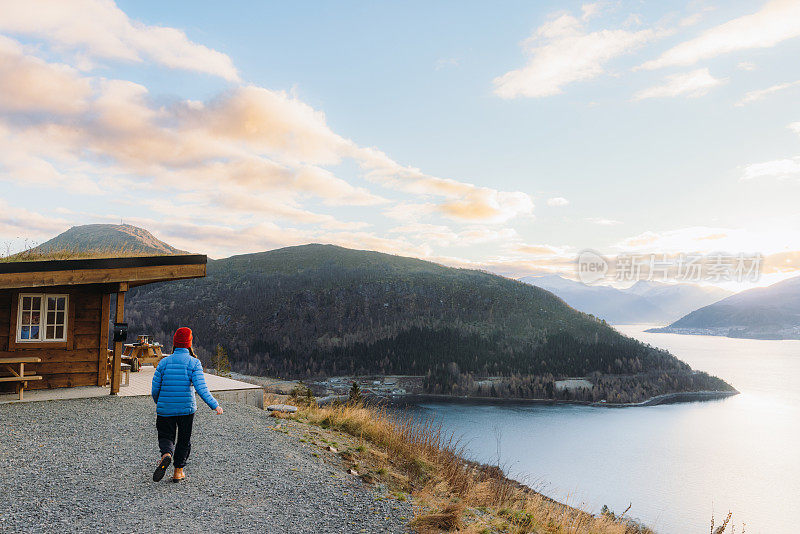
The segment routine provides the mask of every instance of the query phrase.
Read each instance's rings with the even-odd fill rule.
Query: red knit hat
[[[176,348],[190,348],[192,344],[192,331],[187,327],[181,327],[176,330],[173,339],[173,346]]]

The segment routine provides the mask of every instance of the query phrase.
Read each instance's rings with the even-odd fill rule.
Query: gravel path
[[[201,403],[194,424],[192,450],[186,471],[189,479],[180,485],[170,482],[169,473],[161,483],[152,483],[151,475],[159,456],[156,437],[154,405],[148,397],[106,398],[0,405],[0,532],[191,532],[348,533],[404,532],[413,512],[409,503],[388,499],[382,490],[365,485],[361,480],[345,473],[331,454],[297,441],[296,437],[269,429],[275,422],[265,412],[246,405],[227,403],[224,416],[216,416]]]

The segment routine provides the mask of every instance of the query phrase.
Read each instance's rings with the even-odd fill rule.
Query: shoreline
[[[414,392],[362,391],[363,398],[369,402],[381,403],[398,406],[405,406],[429,403],[450,403],[484,405],[569,405],[614,408],[642,407],[689,402],[702,402],[720,400],[740,394],[739,390],[732,391],[710,390],[674,392],[657,395],[639,402],[617,403],[597,401],[538,398],[471,396],[437,394]],[[303,381],[289,380],[232,373],[237,379],[259,385],[268,393],[279,395],[289,395],[292,389]],[[316,395],[316,400],[319,405],[325,405],[337,402],[346,402],[350,397],[345,393],[336,394],[329,391],[329,395]],[[381,378],[383,379],[422,378],[417,376],[405,375],[389,375]],[[358,378],[365,379],[379,378],[376,375],[367,377],[345,377],[347,382]],[[399,387],[393,384],[392,388]]]
[[[740,394],[738,391],[698,391],[694,392],[678,392],[663,394],[635,403],[616,403],[570,400],[517,398],[513,397],[505,398],[443,395],[439,394],[411,394],[386,396],[376,395],[363,395],[367,401],[376,401],[397,406],[405,406],[429,403],[448,403],[482,405],[505,405],[509,404],[540,405],[571,405],[610,408],[618,408],[641,407],[690,402],[702,402],[723,399]],[[318,404],[322,405],[348,400],[348,395],[332,395],[316,399]]]
[[[778,333],[770,333],[766,332],[760,335],[755,333],[750,335],[732,335],[740,332],[731,331],[731,327],[705,328],[677,328],[666,326],[664,327],[656,327],[643,330],[647,333],[662,333],[679,335],[706,336],[722,337],[730,339],[740,339],[762,341],[793,341],[800,340],[800,336],[794,334],[790,335],[786,335]]]

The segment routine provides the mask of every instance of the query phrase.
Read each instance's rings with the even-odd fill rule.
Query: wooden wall
[[[105,385],[108,338],[109,299],[104,286],[69,286],[28,289],[0,290],[0,357],[33,356],[41,358],[42,363],[25,365],[26,374],[38,374],[43,376],[42,380],[28,382],[28,389],[98,385]],[[69,294],[67,341],[59,343],[40,343],[29,345],[15,343],[18,296],[19,292]],[[0,383],[5,392],[14,391],[15,383]],[[6,376],[10,374],[2,367],[0,375]]]
[[[11,297],[11,290],[0,290],[0,352],[8,350],[8,343],[10,331]]]

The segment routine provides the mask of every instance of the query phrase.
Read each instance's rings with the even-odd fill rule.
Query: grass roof
[[[135,257],[166,256],[172,254],[149,251],[147,252],[121,248],[110,248],[106,249],[94,249],[90,250],[70,249],[63,249],[40,251],[33,249],[25,250],[16,254],[0,257],[0,263],[23,262],[58,260],[85,259],[117,258],[124,257]]]

